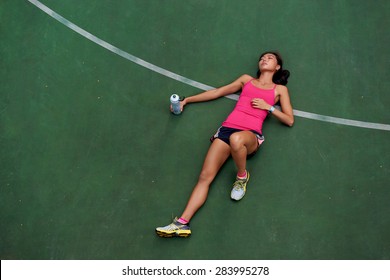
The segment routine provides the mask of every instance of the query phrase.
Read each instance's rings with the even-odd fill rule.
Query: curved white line
[[[53,18],[60,22],[69,28],[86,38],[108,50],[120,56],[141,66],[168,77],[202,90],[207,90],[214,89],[214,87],[195,81],[155,65],[130,54],[112,45],[88,32],[69,21],[37,0],[26,0],[28,1]],[[340,118],[332,117],[298,110],[294,110],[294,115],[305,118],[332,123],[363,128],[376,129],[381,130],[390,131],[390,125],[388,124],[373,123]],[[238,100],[238,95],[233,94],[226,97],[233,100]]]

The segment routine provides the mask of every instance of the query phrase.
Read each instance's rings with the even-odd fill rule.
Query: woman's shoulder
[[[276,84],[276,88],[278,88],[283,90],[287,90],[287,86],[279,84]]]
[[[275,90],[278,92],[282,94],[283,93],[288,92],[288,88],[284,85],[276,84]]]
[[[255,78],[247,74],[244,74],[240,76],[239,79],[243,85],[244,85]]]
[[[244,74],[239,78],[241,78],[248,81],[255,79],[255,78],[248,74]]]

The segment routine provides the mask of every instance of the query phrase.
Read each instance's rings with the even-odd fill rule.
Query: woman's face
[[[268,54],[264,54],[260,59],[259,63],[259,67],[260,71],[262,71],[266,70],[275,72],[279,70],[280,69],[280,65],[278,65],[278,63],[277,59],[275,55],[271,53],[266,53]]]

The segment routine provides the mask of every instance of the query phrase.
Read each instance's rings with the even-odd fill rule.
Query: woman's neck
[[[273,80],[272,80],[274,73],[268,72],[263,72],[265,73],[261,73],[259,78],[257,79],[259,83],[259,84],[264,86],[273,84]]]

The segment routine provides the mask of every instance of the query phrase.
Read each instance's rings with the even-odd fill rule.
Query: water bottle
[[[176,94],[172,94],[170,98],[170,101],[172,106],[172,110],[173,114],[177,115],[181,114],[180,103],[180,97]]]

